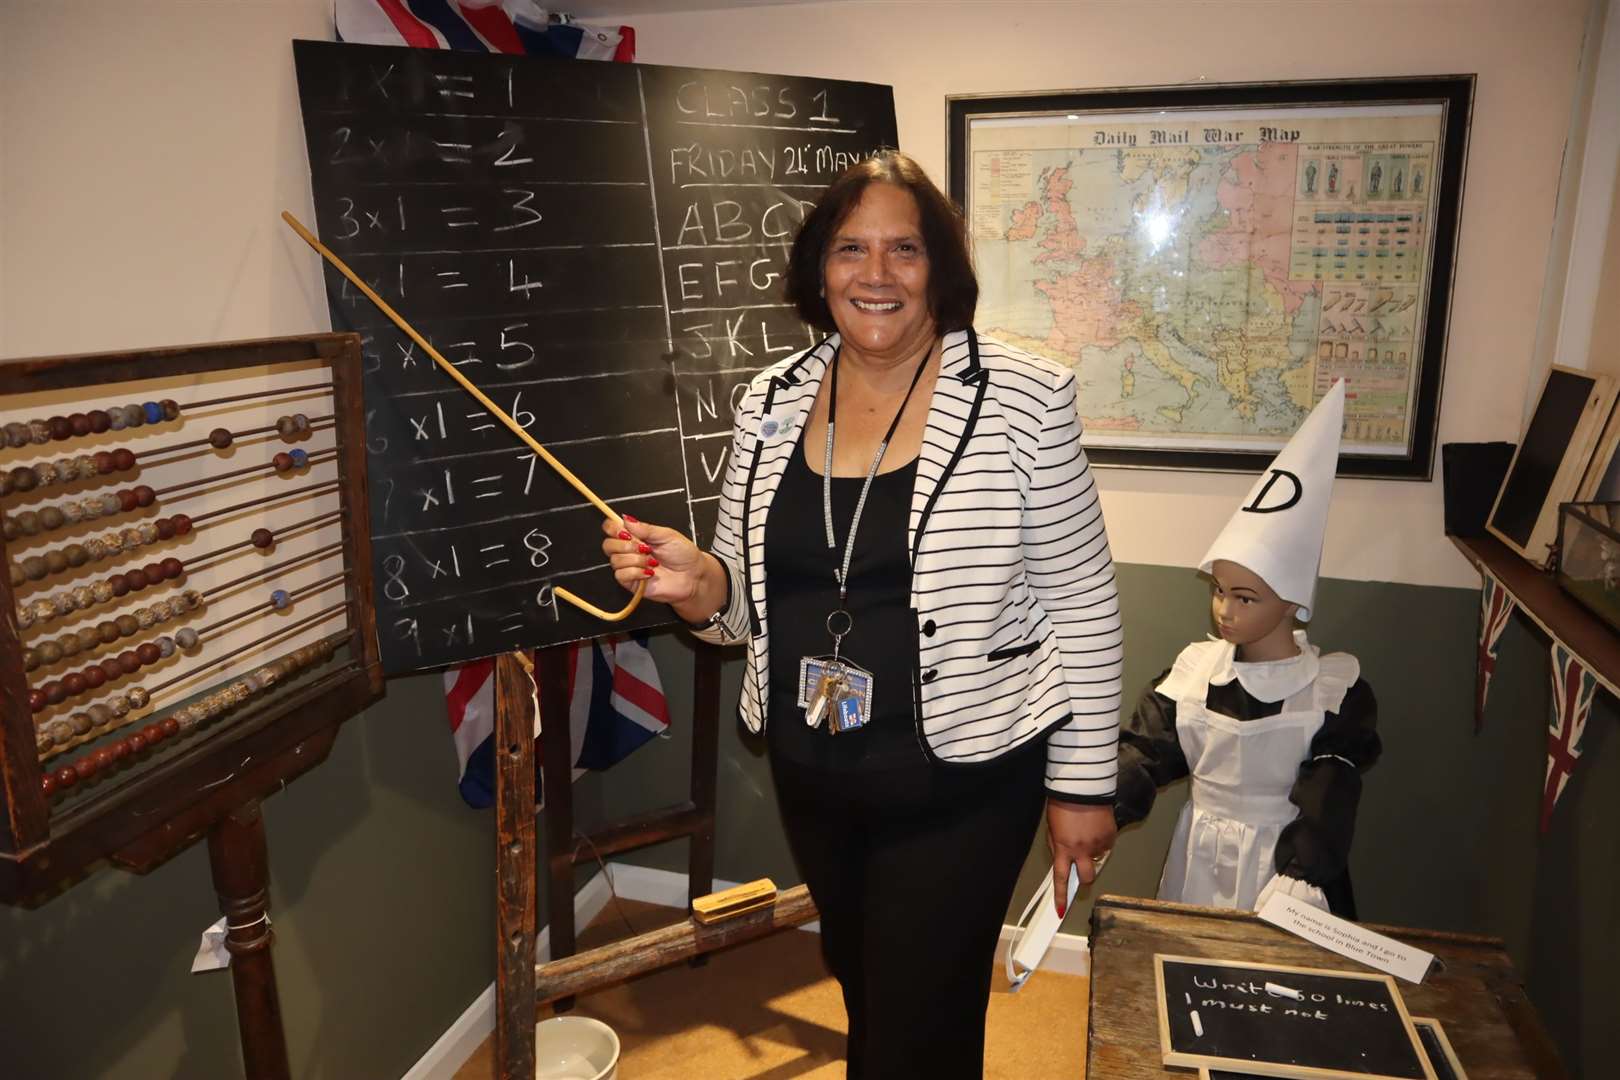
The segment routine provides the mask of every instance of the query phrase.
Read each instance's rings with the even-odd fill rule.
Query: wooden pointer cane
[[[425,351],[429,357],[520,439],[566,481],[609,519],[622,524],[622,518],[617,514],[573,473],[531,436],[509,414],[494,403],[472,382],[448,361],[401,316],[289,212],[284,210],[280,216],[300,237],[341,273],[370,300],[403,332]],[[590,615],[609,622],[622,621],[636,610],[646,589],[644,580],[638,584],[628,604],[618,612],[609,612],[556,585],[553,589],[555,595]]]

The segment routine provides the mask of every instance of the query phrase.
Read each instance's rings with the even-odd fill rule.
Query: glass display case
[[[1564,591],[1615,629],[1620,630],[1620,502],[1563,503],[1560,508],[1557,582]]]

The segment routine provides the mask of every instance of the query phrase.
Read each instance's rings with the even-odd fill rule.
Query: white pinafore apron
[[[1185,649],[1156,691],[1176,702],[1176,730],[1191,774],[1191,797],[1179,816],[1158,892],[1159,899],[1252,911],[1262,890],[1275,874],[1274,851],[1282,829],[1299,815],[1289,798],[1300,764],[1310,756],[1311,743],[1329,711],[1337,711],[1346,691],[1359,675],[1359,663],[1347,654],[1322,655],[1297,632],[1301,655],[1274,665],[1234,665],[1234,646],[1221,640],[1195,643]],[[1211,680],[1220,685],[1239,677],[1238,668],[1262,669],[1251,692],[1265,701],[1264,685],[1284,688],[1282,711],[1273,716],[1244,721],[1209,710],[1206,703]]]

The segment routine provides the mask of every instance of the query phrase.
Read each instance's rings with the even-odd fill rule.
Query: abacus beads
[[[313,429],[311,421],[304,414],[300,413],[289,416],[285,415],[277,418],[274,427],[279,437],[286,441],[291,441],[308,433]],[[251,432],[235,433],[224,427],[218,427],[211,430],[206,440],[213,448],[223,450],[232,446],[238,434],[252,434],[264,429],[255,429]]]
[[[17,466],[5,471],[0,471],[0,496],[71,483],[135,469],[137,462],[135,454],[125,447],[110,451],[101,451],[94,454],[37,463],[31,466]]]
[[[123,552],[129,552],[164,538],[165,531],[171,536],[183,536],[191,531],[191,519],[183,514],[177,514],[164,519],[157,519],[95,537],[38,555],[28,556],[19,563],[11,563],[9,569],[12,585],[17,586],[26,581],[38,581],[89,561],[98,561]]]
[[[181,407],[173,400],[165,399],[159,402],[148,401],[138,405],[116,406],[42,420],[35,419],[26,423],[16,422],[6,424],[3,430],[6,445],[17,448],[33,444],[37,445],[132,427],[139,427],[146,423],[158,423],[178,419]]]
[[[105,620],[93,627],[88,626],[24,650],[23,661],[25,671],[33,671],[39,666],[53,664],[64,658],[107,644],[205,607],[206,601],[202,593],[190,588],[177,596],[168,597],[119,616],[113,620]],[[189,650],[198,640],[195,630],[183,629],[176,635],[180,647]]]
[[[33,510],[24,510],[12,515],[0,515],[0,534],[9,542],[23,536],[30,536],[110,515],[150,507],[158,502],[157,493],[149,485],[139,485],[133,488],[112,492],[103,492]]]
[[[283,415],[276,420],[276,427],[278,434],[285,440],[290,440],[310,432],[312,425],[307,416],[301,413],[297,413],[290,416]]]
[[[192,732],[205,722],[244,703],[253,696],[316,663],[330,659],[335,649],[335,640],[328,638],[305,646],[178,709],[168,717],[147,724],[136,731],[42,777],[41,787],[46,796],[88,780],[119,762],[175,736]],[[133,688],[111,705],[96,705],[65,720],[53,721],[39,739],[42,754],[61,753],[57,748],[105,729],[120,727],[132,710],[145,707],[151,699],[142,688]]]

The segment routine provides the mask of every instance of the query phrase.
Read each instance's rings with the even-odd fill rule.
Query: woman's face
[[[919,210],[913,195],[903,188],[882,182],[868,185],[858,203],[832,237],[823,266],[824,296],[844,343],[870,361],[895,363],[911,358],[932,344],[936,334],[928,299],[930,266],[922,235]]]

